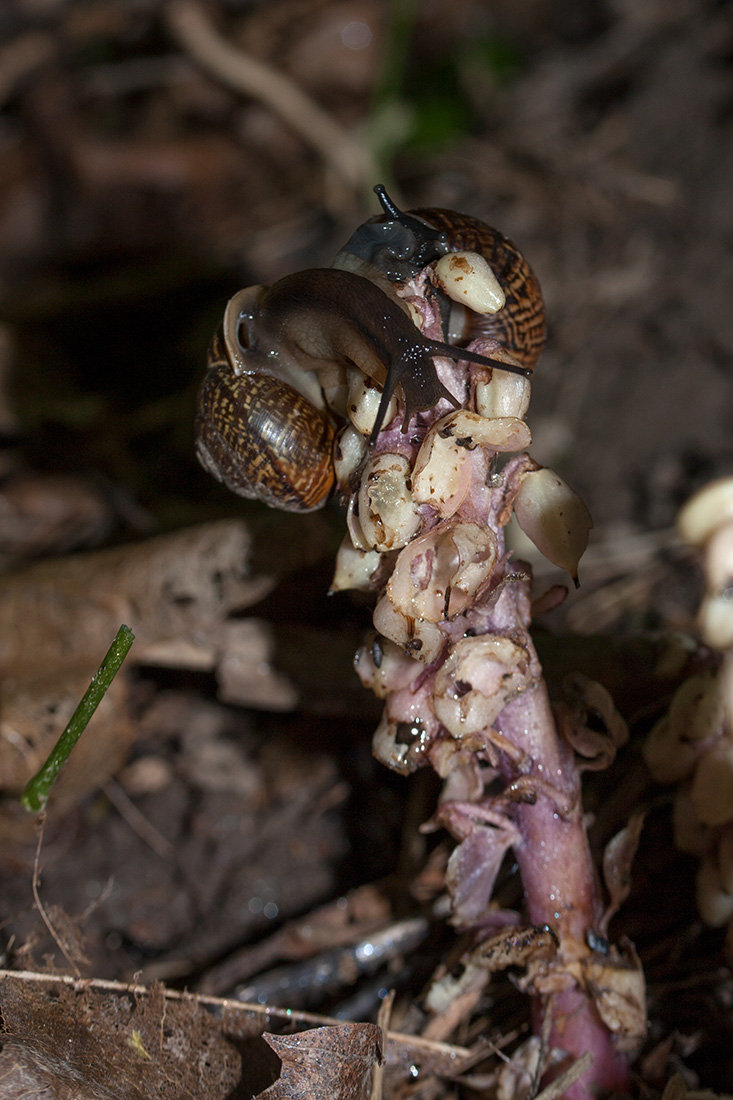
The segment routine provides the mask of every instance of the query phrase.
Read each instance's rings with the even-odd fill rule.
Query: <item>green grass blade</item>
[[[123,624],[118,631],[102,663],[56,744],[42,767],[26,786],[21,796],[22,805],[31,812],[38,812],[45,808],[51,788],[60,770],[94,713],[128,653],[134,639],[134,633]]]

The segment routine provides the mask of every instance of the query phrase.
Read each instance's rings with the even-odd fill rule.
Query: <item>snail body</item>
[[[343,249],[332,268],[314,269],[291,274],[269,287],[251,287],[233,296],[209,352],[208,371],[200,391],[196,421],[196,449],[202,465],[233,492],[286,510],[307,511],[323,506],[334,484],[333,456],[334,420],[322,391],[344,379],[346,370],[355,367],[383,389],[369,442],[376,440],[395,390],[401,390],[404,403],[403,431],[414,414],[431,408],[444,398],[456,408],[460,404],[439,379],[433,360],[436,355],[529,376],[539,353],[543,331],[542,301],[536,279],[516,248],[499,233],[470,218],[447,211],[416,211],[415,216],[397,211],[383,192],[380,197],[389,218],[363,225]],[[510,317],[477,321],[468,309],[467,340],[489,335],[504,344],[508,353],[489,358],[424,336],[413,323],[407,304],[397,295],[392,284],[406,281],[443,255],[463,249],[481,253],[482,232],[490,255],[485,256],[500,280],[505,278]]]

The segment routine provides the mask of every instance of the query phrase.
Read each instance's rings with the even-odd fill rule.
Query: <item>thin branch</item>
[[[208,73],[233,90],[256,99],[270,108],[310,144],[349,187],[360,192],[377,176],[371,153],[329,114],[288,78],[261,61],[230,45],[212,24],[201,5],[194,0],[172,0],[165,9],[165,16],[171,33],[182,48]]]
[[[389,1025],[395,997],[395,990],[393,989],[386,994],[379,1008],[377,1023],[381,1030],[381,1046],[383,1053],[386,1046]],[[382,1100],[383,1094],[385,1063],[383,1054],[381,1058],[375,1063],[372,1074],[372,1080],[369,1100]]]
[[[536,1100],[562,1100],[562,1096],[571,1085],[582,1078],[591,1067],[594,1059],[591,1053],[587,1052],[582,1055],[565,1071],[541,1092],[536,1096]]]
[[[32,892],[36,907],[49,933],[74,971],[76,976],[80,978],[80,972],[75,962],[70,956],[65,947],[61,937],[51,921],[41,900],[39,891],[40,865],[40,855],[45,827],[46,813],[43,809],[38,816],[37,824],[38,838],[33,867],[32,880]]]
[[[160,833],[132,802],[120,784],[115,779],[109,779],[102,789],[104,794],[130,828],[163,860],[170,860],[175,850],[174,845]]]

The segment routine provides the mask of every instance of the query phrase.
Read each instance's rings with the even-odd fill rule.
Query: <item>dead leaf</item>
[[[565,678],[564,687],[569,699],[567,703],[559,703],[556,708],[558,726],[562,736],[580,758],[579,765],[580,770],[589,771],[606,769],[613,762],[617,751],[628,741],[628,726],[616,708],[612,696],[602,684],[578,673]]]
[[[611,919],[626,899],[631,889],[631,867],[637,851],[642,828],[646,816],[643,811],[632,814],[626,826],[615,835],[606,846],[603,856],[603,877],[610,896],[609,905],[599,923],[599,929],[605,937]]]
[[[635,1051],[646,1035],[647,1021],[646,989],[643,971],[638,957],[630,944],[626,943],[624,953],[612,946],[607,956],[592,955],[582,961],[582,971],[584,980],[604,1023],[617,1038],[617,1050]]]
[[[551,957],[557,953],[558,939],[553,930],[546,924],[528,927],[503,929],[498,933],[481,943],[470,955],[470,962],[491,972],[495,972],[515,966],[522,966],[530,959]]]
[[[167,999],[161,986],[135,997],[123,991],[95,990],[85,983],[77,985],[47,976],[44,982],[25,981],[21,974],[0,977],[0,1005],[2,1009],[3,1043],[0,1052],[0,1089],[4,1100],[43,1095],[50,1100],[108,1100],[112,1095],[120,1100],[142,1100],[154,1096],[162,1100],[222,1100],[233,1093],[242,1071],[240,1054],[221,1034],[216,1021],[192,999],[175,1003]]]
[[[662,1100],[685,1100],[688,1096],[688,1090],[681,1075],[676,1073],[667,1083],[662,1094]]]
[[[219,521],[134,544],[63,558],[46,560],[0,578],[0,635],[5,640],[0,659],[0,680],[36,680],[40,669],[60,674],[68,669],[96,668],[120,622],[129,623],[137,638],[132,659],[144,662],[146,648],[195,633],[207,640],[217,636],[225,616],[261,599],[274,585],[274,577],[251,572],[252,536],[246,524],[236,521]]]
[[[445,884],[451,896],[453,911],[451,922],[457,927],[473,927],[487,910],[496,878],[507,849],[518,842],[519,837],[516,829],[508,818],[491,826],[477,826],[456,848],[449,859],[445,880]],[[442,823],[451,828],[450,809],[444,805],[439,814]]]
[[[369,1094],[372,1072],[375,1063],[382,1063],[381,1029],[374,1024],[357,1023],[340,1026],[316,1028],[288,1036],[279,1036],[267,1033],[262,1036],[282,1061],[281,1075],[277,1082],[259,1094],[263,1100],[366,1100]]]

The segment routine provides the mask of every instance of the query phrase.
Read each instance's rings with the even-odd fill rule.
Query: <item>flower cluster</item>
[[[675,841],[679,849],[697,855],[701,861],[697,878],[697,904],[704,921],[717,928],[728,924],[733,936],[733,478],[722,478],[693,495],[682,510],[677,524],[682,541],[702,551],[705,580],[705,592],[698,619],[703,642],[723,655],[718,671],[704,671],[687,679],[675,693],[669,711],[653,728],[644,752],[653,777],[661,783],[678,783],[674,808]]]
[[[645,1031],[644,982],[632,951],[624,956],[603,939],[604,915],[583,825],[579,775],[572,721],[559,735],[529,631],[531,612],[529,567],[512,561],[505,544],[505,527],[512,516],[546,557],[575,579],[592,523],[584,504],[556,473],[540,466],[525,453],[532,436],[525,421],[530,395],[529,379],[471,363],[435,358],[439,379],[461,407],[452,409],[447,399],[405,421],[394,397],[372,446],[368,442],[380,400],[379,388],[355,372],[345,404],[348,423],[337,442],[336,467],[341,494],[348,503],[348,533],[338,553],[333,589],[358,588],[377,593],[373,635],[355,657],[358,676],[386,703],[374,740],[375,755],[403,775],[428,764],[446,781],[432,826],[445,826],[459,842],[450,859],[445,879],[452,901],[452,923],[475,932],[475,948],[464,961],[463,993],[481,986],[492,969],[523,964],[527,991],[553,996],[551,1037],[567,1052],[594,1054],[593,1084],[613,1087],[626,1082],[626,1065],[608,1033],[632,1046]],[[434,293],[435,269],[427,269],[398,290],[425,336],[441,339],[440,301]],[[525,916],[492,908],[491,897],[502,859],[513,847],[525,890]],[[511,350],[485,336],[467,345],[480,355],[511,359]],[[470,309],[502,309],[501,290],[480,294],[470,289]],[[473,280],[496,280],[468,253],[454,270],[471,271]],[[465,277],[454,287],[443,272],[436,281],[452,299],[465,293]],[[434,986],[426,1002],[436,1014],[448,993]],[[566,1095],[584,1097],[589,1080]]]

